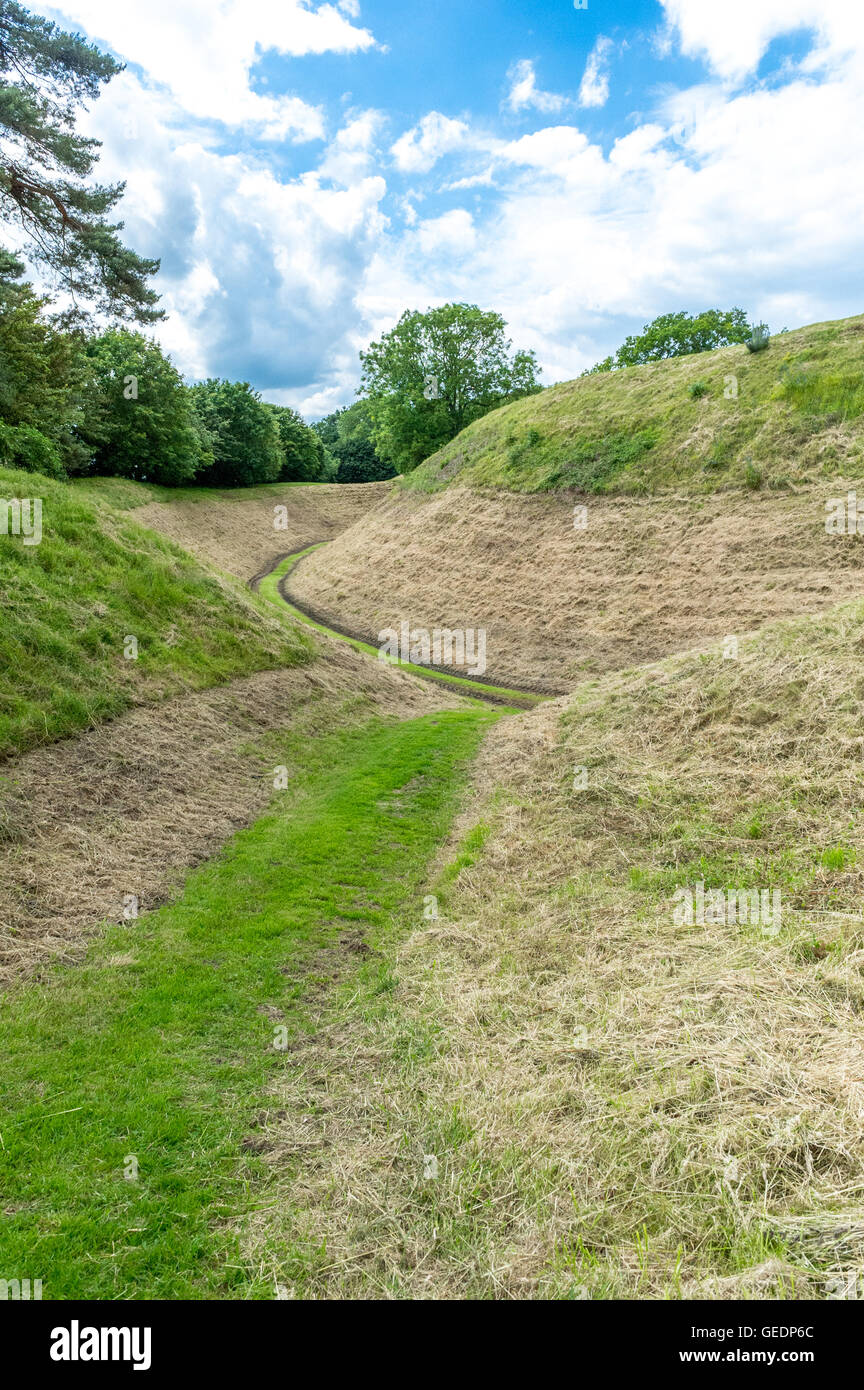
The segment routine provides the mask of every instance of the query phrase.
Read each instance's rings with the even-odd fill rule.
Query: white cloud
[[[537,86],[534,65],[530,60],[524,59],[513,64],[509,70],[507,76],[511,86],[503,105],[514,113],[524,109],[531,108],[544,112],[556,112],[566,107],[570,103],[566,97],[541,90]]]
[[[603,106],[608,99],[609,91],[608,57],[613,46],[610,38],[599,36],[587,60],[579,91],[579,104],[584,108]]]
[[[465,141],[470,130],[464,121],[448,118],[434,111],[425,115],[418,124],[400,137],[392,147],[391,153],[398,169],[403,172],[419,173],[428,172],[442,156],[459,148]]]
[[[455,256],[430,259],[414,238],[386,238],[387,250],[370,263],[363,303],[380,308],[386,299],[383,277],[414,299],[401,299],[399,307],[457,297],[501,310],[517,344],[536,347],[549,380],[572,376],[619,344],[628,331],[664,311],[736,304],[777,328],[860,312],[864,307],[864,132],[859,117],[864,101],[864,71],[857,61],[835,61],[818,82],[806,70],[783,86],[731,94],[719,83],[707,84],[672,97],[653,118],[617,140],[607,154],[574,125],[558,124],[498,146],[493,157],[499,196],[491,211],[472,217],[473,236]]]
[[[861,48],[864,43],[864,8],[854,0],[793,0],[723,0],[722,4],[707,3],[703,0],[661,0],[669,26],[675,33],[685,55],[705,60],[722,79],[739,80],[754,71],[771,41],[781,35],[802,29],[814,31],[818,42],[818,60],[832,59]]]
[[[57,8],[36,4],[32,7],[75,27],[85,29],[88,36],[141,67],[152,81],[163,85],[186,112],[197,118],[255,127],[263,138],[276,141],[291,138],[307,140],[324,136],[322,111],[292,94],[273,97],[254,91],[251,85],[252,69],[263,52],[271,51],[296,57],[327,52],[347,53],[369,49],[376,44],[370,31],[357,27],[330,3],[313,7],[310,0],[192,0],[149,0],[146,11],[111,0],[62,0]]]

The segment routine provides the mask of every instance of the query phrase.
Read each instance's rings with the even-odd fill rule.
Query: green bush
[[[700,399],[709,393],[709,388],[706,382],[700,380],[693,383],[688,387],[689,394],[692,399]]]
[[[746,348],[752,353],[758,352],[767,348],[770,341],[770,334],[767,324],[761,323],[754,326],[749,337],[746,341]]]

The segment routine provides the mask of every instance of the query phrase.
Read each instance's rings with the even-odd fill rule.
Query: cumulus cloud
[[[269,51],[296,57],[327,52],[349,53],[373,48],[376,40],[367,29],[356,27],[340,9],[330,4],[313,6],[309,0],[237,0],[149,0],[146,10],[118,4],[116,0],[64,0],[54,9],[36,3],[33,7],[56,16],[69,27],[83,28],[89,36],[144,69],[150,81],[163,85],[184,111],[197,118],[256,127],[259,134],[269,140],[320,138],[324,132],[322,110],[292,95],[268,96],[253,89],[252,70],[262,54]]]
[[[686,55],[703,60],[723,79],[738,80],[755,70],[768,46],[777,36],[807,29],[816,36],[817,44],[810,67],[861,49],[864,44],[864,8],[847,0],[821,0],[817,6],[810,0],[724,0],[723,5],[707,4],[702,0],[661,0],[669,28],[668,40],[677,40]]]
[[[599,36],[587,60],[579,91],[579,104],[586,108],[603,106],[608,99],[609,89],[608,59],[613,45],[609,38]]]
[[[515,113],[525,109],[531,108],[544,112],[556,112],[566,107],[570,103],[566,97],[541,90],[537,85],[536,75],[534,65],[530,60],[524,59],[513,64],[507,73],[510,89],[503,104],[506,108]]]
[[[442,156],[455,150],[465,143],[470,130],[465,122],[447,117],[438,112],[429,112],[418,124],[403,134],[394,144],[391,151],[396,167],[402,172],[419,173],[428,172]]]

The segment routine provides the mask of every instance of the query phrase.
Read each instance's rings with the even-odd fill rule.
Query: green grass
[[[247,1268],[239,1253],[234,1221],[267,1201],[268,1169],[243,1140],[261,1138],[254,1119],[291,1056],[274,1046],[275,1029],[284,1025],[289,1038],[310,1030],[309,999],[321,985],[321,951],[337,944],[341,929],[361,931],[374,952],[417,920],[425,867],[449,827],[467,763],[494,713],[479,707],[401,722],[374,720],[310,741],[302,731],[269,739],[261,748],[263,775],[282,763],[290,770],[290,789],[275,795],[270,812],[234,838],[221,857],[191,874],[180,901],[121,927],[109,928],[82,965],[57,972],[49,985],[30,985],[8,999],[0,1017],[2,1084],[0,1170],[4,1215],[0,1236],[0,1277],[42,1278],[47,1299],[273,1297],[273,1286],[260,1264]],[[393,975],[373,953],[347,957],[366,994],[392,990]],[[123,1177],[131,1155],[138,1161],[137,1181]]]
[[[78,488],[19,470],[0,469],[0,497],[42,497],[43,535],[40,545],[24,546],[22,536],[0,535],[0,601],[4,613],[0,634],[0,757],[73,734],[116,715],[133,703],[158,699],[185,690],[215,685],[257,670],[294,665],[312,659],[312,643],[292,624],[279,621],[267,605],[227,579],[218,578],[173,543],[141,527],[122,513],[96,502]],[[125,657],[127,636],[138,639],[138,659]]]
[[[564,382],[501,408],[476,421],[404,479],[402,487],[431,493],[455,483],[530,493],[570,488],[589,493],[649,494],[673,490],[692,494],[759,486],[778,488],[824,476],[864,477],[864,318],[860,317],[806,327],[773,338],[767,350],[754,354],[739,345]]]
[[[468,697],[474,692],[485,692],[513,703],[512,708],[530,706],[544,701],[544,696],[489,684],[478,680],[458,677],[446,671],[402,661],[388,654],[381,657],[377,648],[361,640],[345,636],[310,618],[283,598],[279,589],[279,581],[291,571],[299,560],[327,542],[318,542],[282,560],[259,584],[259,593],[266,599],[287,611],[295,618],[316,631],[327,634],[378,660],[384,660],[406,672],[453,686]]]

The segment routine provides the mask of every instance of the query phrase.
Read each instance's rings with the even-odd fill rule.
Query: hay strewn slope
[[[476,777],[477,793],[438,887],[439,918],[419,921],[390,964],[398,985],[388,1011],[361,1000],[351,1019],[337,1014],[297,1051],[295,1073],[274,1096],[274,1177],[284,1205],[260,1218],[262,1227],[279,1221],[299,1255],[287,1274],[297,1292],[319,1296],[826,1297],[864,1258],[864,995],[862,678],[864,603],[853,602],[822,617],[780,623],[743,642],[734,660],[718,649],[589,683],[573,698],[502,722],[490,733]],[[675,921],[675,890],[701,883],[707,888],[780,891],[781,923]],[[352,1056],[351,1068],[333,1066],[334,1052]],[[302,1151],[302,1180],[291,1162]]]
[[[842,598],[863,592],[864,537],[825,534],[825,499],[846,485],[826,484],[796,495],[722,494],[691,500],[588,498],[585,530],[574,530],[574,506],[587,501],[574,494],[529,497],[452,488],[431,497],[409,492],[398,493],[326,547],[302,560],[290,577],[289,591],[303,602],[371,636],[405,618],[417,627],[485,627],[488,669],[514,682],[562,692],[586,674],[634,666],[726,635],[747,632],[774,618],[817,612]]]

